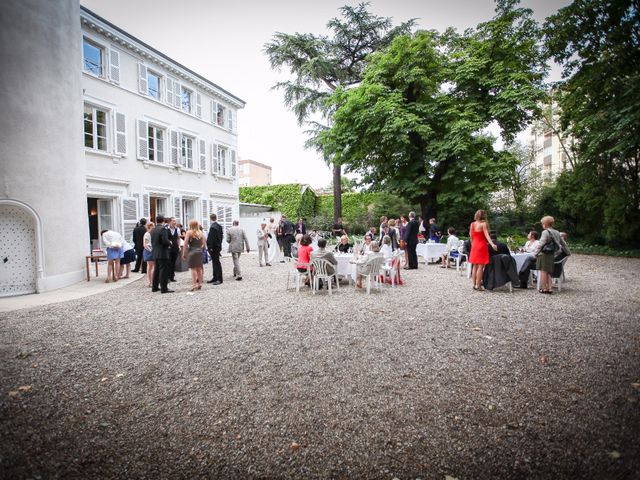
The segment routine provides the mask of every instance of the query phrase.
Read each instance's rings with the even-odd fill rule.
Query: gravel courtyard
[[[225,284],[188,295],[189,273],[180,274],[174,295],[152,294],[142,280],[99,296],[0,315],[0,478],[167,478],[338,478],[422,479],[529,478],[640,478],[640,260],[573,255],[567,265],[568,280],[562,293],[550,296],[531,291],[474,292],[467,278],[433,266],[404,274],[408,285],[366,295],[348,286],[332,296],[285,290],[287,267],[257,268],[257,257],[244,255],[244,281],[230,279],[231,261],[224,258]]]

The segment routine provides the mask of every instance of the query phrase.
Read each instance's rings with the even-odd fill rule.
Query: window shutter
[[[202,118],[202,96],[199,92],[195,92],[195,111],[196,115],[198,118]]]
[[[109,60],[110,66],[109,71],[109,75],[112,82],[118,84],[120,83],[120,56],[119,52],[113,49],[109,49]]]
[[[114,128],[115,135],[115,154],[126,155],[127,153],[126,128],[126,118],[125,114],[115,111],[115,130]]]
[[[181,213],[181,204],[182,200],[181,197],[177,196],[175,197],[174,198],[174,216],[175,216],[178,223],[184,223],[182,222]]]
[[[231,149],[230,154],[230,173],[231,177],[235,178],[237,175],[236,151]]]
[[[175,107],[180,109],[181,107],[181,87],[180,83],[176,80],[173,81],[174,91],[174,105]]]
[[[201,201],[202,217],[202,225],[205,231],[206,232],[209,228],[209,201],[206,199],[202,199]]]
[[[168,77],[166,77],[166,101],[169,105],[173,106],[174,102],[174,82],[172,78]]]
[[[137,222],[137,208],[138,210],[137,198],[128,197],[126,198],[122,198],[121,202],[123,225],[123,236],[127,241],[131,241],[133,234],[133,230]]]
[[[211,120],[210,118],[211,123],[215,124],[216,112],[216,108],[215,110],[216,103],[212,100],[210,100],[210,106],[211,116]]]
[[[141,160],[148,160],[148,122],[144,120],[138,119],[136,128],[137,134],[137,158]]]
[[[171,165],[180,165],[180,155],[179,136],[179,132],[175,130],[170,130],[170,138],[171,160]]]
[[[142,202],[143,209],[142,213],[143,217],[150,221],[150,198],[149,194],[143,194],[142,197],[143,201]]]
[[[218,168],[218,145],[212,142],[211,147],[211,153],[212,151],[211,160],[211,172],[213,175],[217,175],[219,173]]]
[[[230,109],[228,109],[228,122],[227,127],[229,130],[233,130],[234,128],[234,112]]]
[[[201,139],[199,141],[199,166],[201,171],[205,172],[206,170],[206,144],[205,140]]]
[[[147,67],[139,62],[138,67],[138,84],[139,92],[146,95],[148,94]]]

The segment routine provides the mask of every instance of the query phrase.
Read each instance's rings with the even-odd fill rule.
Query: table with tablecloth
[[[515,259],[516,263],[516,269],[518,273],[519,273],[527,258],[535,256],[533,254],[529,253],[512,253],[511,256]]]
[[[353,279],[355,282],[357,279],[357,268],[355,263],[351,263],[355,261],[354,255],[348,253],[346,254],[336,254],[334,255],[338,263],[337,268],[337,272],[340,277]]]
[[[429,262],[431,258],[432,259],[439,259],[446,251],[446,244],[440,243],[422,243],[417,245],[416,252],[418,256],[422,256],[425,260],[425,262]]]

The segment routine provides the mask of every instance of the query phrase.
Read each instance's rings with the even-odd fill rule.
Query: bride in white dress
[[[273,217],[271,217],[266,227],[271,237],[268,240],[269,246],[267,259],[268,263],[272,264],[283,259],[281,250],[280,252],[280,247],[277,241],[276,232],[278,225]]]

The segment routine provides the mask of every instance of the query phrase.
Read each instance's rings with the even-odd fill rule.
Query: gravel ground
[[[188,273],[179,274],[178,294],[152,294],[142,280],[98,296],[0,315],[0,478],[305,478],[456,479],[489,478],[640,478],[640,328],[640,260],[574,256],[567,263],[568,280],[562,293],[550,296],[531,291],[473,292],[468,279],[433,266],[404,274],[408,285],[366,295],[350,286],[333,295],[285,292],[286,265],[258,269],[256,256],[243,256],[244,281],[230,279],[231,261],[223,260],[226,282],[188,296]]]

